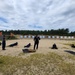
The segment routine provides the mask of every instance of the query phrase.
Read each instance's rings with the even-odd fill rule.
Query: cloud
[[[8,23],[8,21],[4,18],[0,17],[0,22]]]
[[[30,28],[34,28],[35,31],[36,27],[38,29],[42,29],[42,26],[36,25],[29,25]]]
[[[70,30],[70,31],[74,31],[75,23],[75,0],[59,0],[61,1],[57,0],[0,0],[0,27],[2,30],[17,29],[21,29],[25,30],[23,29],[30,30],[43,30],[48,29],[46,30],[52,29],[67,28],[71,29]]]

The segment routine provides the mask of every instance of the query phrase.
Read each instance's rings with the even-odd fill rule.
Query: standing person
[[[36,47],[37,50],[38,48],[40,38],[37,34],[34,38],[34,51]]]
[[[5,50],[6,43],[5,36],[4,34],[2,41],[2,50]]]

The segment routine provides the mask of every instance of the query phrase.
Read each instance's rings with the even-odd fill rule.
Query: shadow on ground
[[[75,55],[75,52],[70,50],[65,50],[65,52],[67,52],[71,54]]]

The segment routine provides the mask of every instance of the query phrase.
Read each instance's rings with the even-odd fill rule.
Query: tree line
[[[39,30],[4,30],[6,31],[0,30],[1,33],[2,31],[2,34],[6,35],[10,35],[10,33],[12,33],[16,35],[57,35],[62,36],[60,35],[65,36],[63,35],[70,36],[75,36],[75,31],[71,32],[70,33],[68,28],[64,29],[60,29],[54,30],[55,29],[47,30],[43,30],[45,31]]]

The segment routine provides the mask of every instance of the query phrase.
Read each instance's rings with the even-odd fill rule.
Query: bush
[[[17,37],[13,36],[7,36],[7,39],[12,40],[13,39],[17,39]]]

